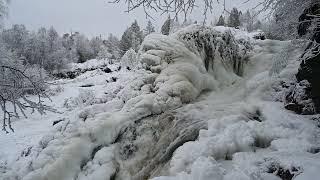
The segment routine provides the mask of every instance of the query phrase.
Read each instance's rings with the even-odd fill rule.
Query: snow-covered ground
[[[151,71],[142,69],[129,71],[123,68],[118,72],[118,64],[107,65],[114,72],[106,73],[99,69],[88,71],[74,79],[54,81],[49,91],[52,95],[52,104],[61,114],[49,113],[43,116],[33,114],[27,119],[16,120],[13,124],[16,132],[11,134],[0,133],[0,179],[48,180],[90,179],[94,180],[105,179],[141,179],[170,180],[176,179],[205,180],[253,180],[257,179],[266,180],[289,179],[306,180],[315,178],[320,168],[320,144],[318,123],[313,116],[304,116],[285,110],[281,101],[286,90],[282,84],[293,82],[300,63],[297,59],[303,48],[293,43],[270,40],[252,40],[251,34],[238,30],[220,27],[206,29],[197,35],[206,37],[213,44],[213,58],[206,53],[209,45],[206,40],[200,47],[197,41],[189,41],[199,29],[190,27],[168,37],[155,34],[146,38],[139,53],[144,68]],[[92,60],[83,65],[72,65],[73,69],[90,69],[84,66],[94,67],[106,64],[98,60]],[[228,57],[244,57],[233,62]],[[58,120],[64,120],[53,126],[52,123]],[[229,36],[230,31],[234,38]]]

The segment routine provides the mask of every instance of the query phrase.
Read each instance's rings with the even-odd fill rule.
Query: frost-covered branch
[[[181,14],[185,15],[185,17],[193,11],[195,7],[199,7],[200,4],[203,4],[204,8],[204,12],[203,13],[206,18],[207,13],[212,11],[214,7],[215,2],[219,3],[221,1],[219,0],[205,0],[201,1],[193,0],[113,0],[115,1],[111,1],[111,3],[116,3],[125,2],[127,5],[127,12],[130,12],[137,8],[141,7],[143,8],[145,12],[147,17],[151,17],[150,15],[150,11],[161,12],[162,14],[165,13],[172,13],[177,14],[175,15]]]
[[[2,113],[2,130],[8,133],[8,130],[14,131],[11,125],[12,118],[19,118],[21,114],[22,116],[27,117],[26,112],[27,110],[31,110],[32,113],[36,111],[43,115],[47,111],[55,111],[54,109],[44,104],[43,98],[49,98],[44,92],[45,83],[41,74],[42,73],[40,68],[35,68],[31,66],[30,67],[22,64],[15,54],[8,52],[8,50],[1,45],[0,50],[0,106]],[[35,96],[27,96],[30,94]]]

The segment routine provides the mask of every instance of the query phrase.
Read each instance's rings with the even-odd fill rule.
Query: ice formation
[[[63,91],[71,91],[77,86],[82,88],[83,82],[89,82],[94,87],[86,86],[90,96],[90,103],[83,102],[84,93],[73,94],[67,102],[70,106],[63,115],[63,120],[54,126],[55,130],[42,138],[38,145],[27,149],[19,158],[8,166],[0,164],[0,178],[6,180],[20,179],[27,180],[67,180],[130,179],[135,180],[148,179],[163,180],[180,179],[201,180],[214,179],[218,180],[249,179],[277,180],[283,177],[294,177],[304,179],[317,171],[316,167],[320,167],[318,154],[319,148],[318,135],[319,131],[314,122],[305,117],[286,112],[273,98],[283,93],[279,85],[282,80],[292,78],[297,71],[297,62],[292,61],[291,55],[288,61],[273,61],[274,55],[290,43],[268,40],[251,42],[250,36],[239,30],[221,27],[207,27],[192,25],[169,36],[152,34],[145,38],[138,55],[141,65],[131,70],[113,68],[114,72],[106,75],[99,69],[79,75],[69,82]]]

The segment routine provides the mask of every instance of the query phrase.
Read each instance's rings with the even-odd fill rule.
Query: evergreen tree
[[[94,58],[94,53],[90,45],[90,42],[85,36],[78,33],[77,32],[74,36],[75,42],[75,49],[79,58],[78,61],[80,63],[82,63],[90,59]]]
[[[90,48],[91,48],[93,52],[93,56],[96,57],[98,56],[98,54],[102,48],[103,43],[100,37],[95,37],[91,39],[89,43],[90,44]]]
[[[161,33],[164,35],[169,35],[171,26],[171,21],[172,21],[170,17],[170,14],[167,19],[164,23],[161,28]]]
[[[109,34],[108,39],[104,41],[104,44],[108,53],[111,54],[111,58],[115,59],[119,59],[120,57],[120,42],[118,38],[112,34]],[[102,54],[107,54],[104,52],[102,52]]]
[[[221,15],[219,18],[219,19],[216,25],[219,26],[225,26],[225,21],[223,16]]]
[[[253,17],[251,15],[250,11],[248,10],[247,9],[246,13],[244,13],[241,17],[240,15],[240,19],[242,26],[246,28],[247,30],[247,31],[251,32],[253,29]]]
[[[131,45],[132,41],[131,42],[132,37],[131,39],[132,34],[130,28],[127,28],[125,32],[123,34],[120,41],[120,55],[123,56],[126,52],[127,51],[132,47],[132,43]]]
[[[145,32],[145,36],[146,36],[154,32],[155,32],[155,28],[150,20],[149,20],[146,27]]]
[[[143,34],[136,20],[135,20],[129,28],[127,28],[127,29],[122,36],[121,41],[120,39],[120,44],[121,56],[122,56],[131,48],[132,48],[137,52],[141,43],[142,43],[143,39]]]
[[[231,12],[229,17],[229,21],[228,23],[229,27],[239,27],[240,25],[240,14],[238,10],[236,9],[238,8],[233,8]]]
[[[59,36],[56,30],[52,27],[50,27],[50,29],[48,31],[47,38],[49,46],[49,51],[52,52],[58,49],[58,42],[57,42],[59,38]]]
[[[139,66],[139,62],[137,56],[137,54],[131,47],[123,56],[121,60],[121,66],[128,69],[128,70],[137,69]]]
[[[132,24],[130,28],[131,32],[131,48],[133,48],[136,52],[138,51],[143,40],[143,33],[140,29],[140,27],[137,22],[136,19]]]

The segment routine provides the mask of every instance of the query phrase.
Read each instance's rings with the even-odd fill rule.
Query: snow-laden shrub
[[[132,48],[128,50],[121,59],[120,62],[121,62],[121,66],[124,68],[132,69],[136,69],[139,68],[140,63],[139,62],[137,53]]]
[[[83,107],[94,104],[96,99],[95,100],[95,95],[93,91],[91,90],[80,90],[80,92],[78,96],[74,98],[70,98],[66,99],[64,103],[64,107],[68,109],[74,109],[80,107],[80,108]]]

